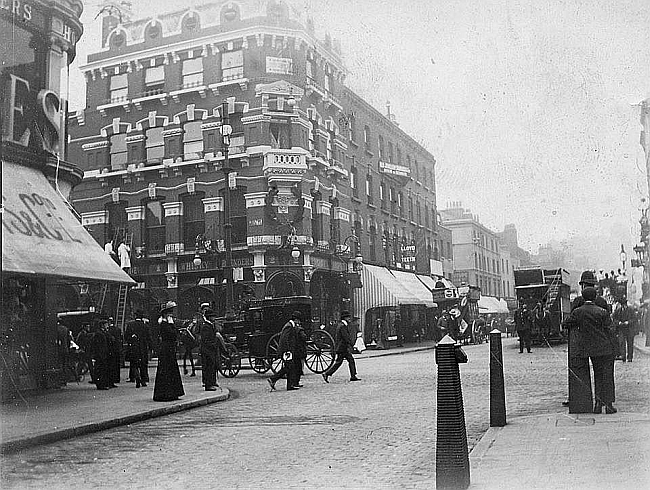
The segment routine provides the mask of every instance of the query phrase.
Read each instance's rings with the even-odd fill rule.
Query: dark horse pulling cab
[[[303,319],[302,325],[308,336],[305,363],[308,369],[317,374],[323,373],[332,365],[335,356],[333,336],[324,329],[313,328],[311,320],[311,296],[291,296],[252,301],[236,320],[221,320],[223,327],[222,335],[226,341],[228,352],[222,353],[219,371],[225,377],[235,377],[241,368],[241,356],[247,356],[252,369],[260,374],[270,370],[275,373],[280,370],[282,363],[278,349],[280,333],[284,325],[291,317],[292,311],[301,311]]]

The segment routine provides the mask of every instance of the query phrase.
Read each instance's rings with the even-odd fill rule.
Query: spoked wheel
[[[241,358],[238,350],[234,344],[226,343],[227,352],[219,351],[220,354],[219,371],[225,378],[233,378],[239,373],[241,366]]]
[[[283,363],[280,357],[279,348],[279,343],[280,335],[279,333],[272,336],[269,340],[267,344],[266,351],[266,361],[267,365],[275,375],[282,367]]]
[[[252,369],[256,372],[260,374],[267,372],[270,368],[269,364],[265,356],[256,356],[252,354],[249,354],[249,362]]]
[[[335,355],[334,348],[334,341],[331,335],[326,330],[315,330],[311,335],[307,344],[306,363],[308,369],[317,374],[323,374],[333,364]]]

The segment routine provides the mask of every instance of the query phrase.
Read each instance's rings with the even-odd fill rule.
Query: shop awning
[[[2,224],[2,272],[73,279],[125,283],[135,283],[112,259],[92,237],[75,217],[62,197],[52,186],[41,171],[13,163],[2,161],[2,197],[3,201]]]
[[[478,304],[480,313],[488,313],[492,314],[499,313],[508,313],[507,305],[504,310],[504,308],[498,299],[494,297],[481,295],[480,299]]]
[[[363,287],[355,290],[355,298],[359,298],[357,302],[364,311],[373,307],[390,306],[398,306],[404,304],[425,304],[415,297],[403,286],[398,282],[387,268],[364,264],[362,271],[362,281]]]
[[[413,273],[402,271],[392,270],[390,271],[398,282],[408,291],[423,304],[424,304],[428,307],[438,306],[433,301],[433,297],[431,292],[418,278],[415,273]]]

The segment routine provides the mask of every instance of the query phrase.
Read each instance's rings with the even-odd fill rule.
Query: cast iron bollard
[[[438,368],[437,393],[437,429],[436,452],[436,489],[467,489],[470,483],[470,471],[460,372],[458,364],[467,362],[467,356],[448,334],[436,346],[435,355]]]
[[[490,332],[490,427],[502,427],[506,425],[505,385],[504,384],[503,357],[501,335],[500,330],[495,329]]]
[[[589,365],[589,358],[580,358],[572,356],[572,349],[575,345],[575,333],[570,328],[569,332],[568,351],[568,391],[569,413],[592,413],[592,398],[591,381]]]

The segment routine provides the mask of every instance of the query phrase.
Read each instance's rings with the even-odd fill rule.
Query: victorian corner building
[[[57,312],[79,306],[81,288],[95,281],[128,284],[134,282],[102,250],[73,213],[67,199],[73,186],[82,181],[83,172],[66,154],[67,67],[75,55],[75,45],[83,30],[78,20],[83,8],[79,0],[21,0],[0,3],[0,29],[4,41],[0,44],[2,123],[2,261],[1,355],[0,378],[3,399],[24,390],[55,387],[64,383],[61,361],[57,352]]]
[[[444,275],[443,263],[434,252],[443,248],[438,233],[434,157],[398,127],[393,118],[379,112],[345,85],[346,73],[337,41],[316,38],[313,22],[299,16],[283,2],[214,2],[148,18],[133,19],[127,7],[103,9],[101,50],[89,56],[83,68],[87,84],[86,108],[69,118],[70,152],[85,171],[83,181],[73,190],[72,203],[96,241],[103,245],[119,236],[129,238],[133,252],[131,274],[138,285],[129,292],[127,308],[152,311],[164,300],[178,301],[180,317],[189,318],[201,302],[212,302],[221,315],[231,305],[235,311],[252,298],[311,296],[313,321],[323,324],[336,320],[341,309],[352,309],[364,325],[373,325],[379,317],[392,325],[397,317],[402,324],[423,322],[432,305],[433,273]],[[231,279],[232,305],[227,304],[227,287]],[[363,267],[354,257],[363,256]]]

